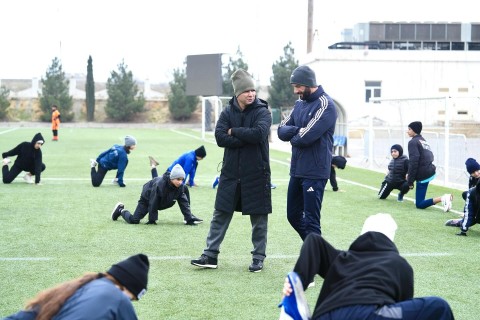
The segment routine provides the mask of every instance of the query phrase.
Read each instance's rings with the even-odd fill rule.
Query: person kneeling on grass
[[[137,318],[132,302],[138,300],[146,293],[148,280],[149,264],[148,256],[142,254],[137,254],[115,264],[106,273],[85,273],[82,277],[62,283],[52,288],[43,291],[27,303],[25,309],[5,318],[5,320],[64,319],[76,319],[103,320],[116,319],[133,320]]]
[[[2,153],[2,167],[3,183],[8,184],[12,182],[22,171],[27,171],[23,178],[27,183],[32,184],[39,185],[41,180],[41,173],[45,170],[46,166],[42,161],[42,153],[41,148],[44,143],[44,139],[40,132],[34,135],[34,136],[31,142],[26,141],[19,144],[12,150]],[[8,165],[11,161],[8,157],[12,156],[17,156],[17,157],[9,171]]]
[[[390,194],[392,190],[396,189],[400,191],[397,197],[397,201],[403,202],[403,196],[410,190],[406,177],[408,170],[409,160],[407,156],[403,154],[403,149],[400,145],[396,144],[391,147],[391,153],[392,159],[388,166],[388,171],[381,185],[378,195],[378,199],[386,199]]]
[[[191,213],[189,200],[185,192],[185,186],[183,183],[185,177],[185,173],[181,166],[177,164],[172,168],[171,172],[167,172],[161,177],[157,176],[156,168],[152,168],[152,179],[144,185],[137,206],[133,215],[129,211],[124,208],[124,204],[120,202],[116,204],[111,214],[112,220],[116,221],[121,216],[128,224],[139,224],[140,220],[149,214],[148,220],[147,224],[155,224],[158,219],[158,210],[163,210],[171,207],[177,202],[184,217],[184,224],[189,225],[196,225],[204,221],[196,217]]]
[[[476,186],[469,189],[466,195],[463,218],[457,219],[453,219],[449,220],[444,224],[447,226],[460,227],[460,232],[456,235],[462,236],[466,236],[469,228],[470,227],[480,222],[480,181],[478,181]]]
[[[376,319],[380,320],[395,319],[430,319],[440,320],[455,319],[448,303],[442,298],[433,296],[429,297],[413,298],[414,290],[413,269],[405,259],[401,257],[393,241],[397,224],[389,214],[379,213],[366,219],[360,236],[352,243],[347,251],[337,250],[319,234],[311,233],[307,236],[300,251],[300,255],[292,272],[290,272],[284,282],[283,293],[284,297],[280,305],[281,309],[280,319],[319,319],[324,320],[347,319],[351,320]],[[312,318],[304,293],[316,274],[324,279]]]

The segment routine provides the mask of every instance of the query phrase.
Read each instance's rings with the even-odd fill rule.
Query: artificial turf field
[[[0,128],[0,152],[6,152],[22,141],[30,141],[36,132],[41,132],[47,142],[42,148],[46,169],[42,175],[42,185],[27,185],[20,175],[11,185],[0,184],[0,318],[20,310],[26,301],[39,291],[79,276],[88,271],[102,272],[118,261],[136,253],[146,253],[150,259],[148,293],[139,301],[134,303],[139,319],[276,319],[285,275],[292,269],[302,243],[299,237],[286,220],[286,197],[288,181],[288,153],[270,149],[272,182],[278,187],[272,191],[273,212],[269,217],[268,244],[264,270],[258,274],[248,272],[251,256],[251,226],[248,218],[236,213],[222,245],[217,270],[204,270],[190,265],[190,260],[199,256],[204,248],[212,214],[216,190],[210,187],[223,153],[210,134],[204,142],[198,130],[120,128],[60,128],[58,142],[51,142],[51,132],[47,123],[44,128]],[[414,194],[407,194],[403,203],[399,203],[393,195],[383,202],[375,195],[384,175],[379,173],[351,167],[347,164],[346,170],[337,170],[341,192],[332,192],[329,185],[324,197],[321,220],[323,236],[339,249],[346,249],[360,232],[363,222],[368,215],[380,212],[390,213],[396,220],[399,227],[395,241],[400,252],[413,266],[415,273],[415,297],[437,295],[449,301],[456,319],[474,319],[478,317],[477,302],[480,292],[478,253],[480,248],[480,230],[475,225],[465,237],[454,236],[457,230],[443,225],[447,219],[459,217],[457,213],[444,213],[440,206],[420,210],[410,201]],[[196,182],[201,186],[191,189],[192,213],[206,221],[198,226],[185,226],[178,206],[159,212],[158,225],[145,225],[146,218],[138,225],[129,225],[121,220],[111,221],[110,214],[116,202],[122,201],[127,209],[134,210],[143,184],[150,179],[149,154],[161,162],[158,168],[161,173],[182,153],[203,145],[207,148],[207,157],[199,163]],[[90,181],[90,160],[115,143],[122,144],[125,134],[136,136],[138,146],[129,156],[129,163],[124,177],[126,189],[110,184],[116,173],[110,170],[100,188],[93,188]],[[454,193],[453,210],[462,212],[461,191],[430,185],[426,197],[437,196],[447,192]],[[317,278],[316,286],[305,291],[312,310],[323,280]]]

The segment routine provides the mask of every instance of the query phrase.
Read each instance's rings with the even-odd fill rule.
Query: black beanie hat
[[[403,155],[403,148],[400,146],[402,145],[396,144],[392,146],[391,149],[391,150],[393,149],[398,151],[399,153],[399,157]]]
[[[149,261],[147,256],[143,254],[137,254],[117,263],[110,268],[107,273],[114,277],[118,282],[129,290],[133,295],[139,299],[145,294],[147,289],[149,265]]]
[[[345,169],[347,161],[345,157],[341,156],[333,156],[332,159],[332,165],[334,165],[338,168],[341,169]]]
[[[420,134],[422,130],[422,123],[419,121],[415,121],[413,122],[412,122],[407,126],[411,129],[417,134]]]
[[[471,174],[476,171],[480,170],[480,164],[473,158],[468,158],[465,163],[466,167],[468,173]]]
[[[206,158],[206,150],[204,146],[203,145],[201,146],[195,150],[195,155],[201,157],[203,159],[205,156]]]
[[[290,83],[293,84],[297,84],[302,85],[308,87],[317,87],[316,81],[316,77],[314,72],[310,67],[306,66],[298,66],[292,73],[290,79]]]

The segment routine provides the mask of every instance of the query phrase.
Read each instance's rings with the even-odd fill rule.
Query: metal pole
[[[445,122],[444,126],[445,130],[445,139],[444,143],[445,147],[444,154],[444,159],[445,164],[444,171],[444,184],[446,187],[449,181],[449,129],[450,115],[451,97],[445,97],[445,104],[444,102],[445,110]]]

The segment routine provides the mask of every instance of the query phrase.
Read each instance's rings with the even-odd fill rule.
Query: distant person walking
[[[44,139],[41,133],[36,133],[31,142],[23,142],[19,144],[12,150],[2,153],[2,167],[3,183],[8,184],[12,182],[22,171],[27,171],[23,179],[28,183],[35,183],[36,185],[40,184],[41,178],[41,173],[45,170],[46,166],[42,161],[42,153],[41,148],[44,143]],[[17,156],[11,169],[9,170],[8,165],[11,161],[8,157],[12,156]],[[33,182],[32,176],[36,176]]]
[[[52,113],[51,121],[52,123],[52,129],[53,137],[52,141],[58,141],[58,132],[60,125],[60,120],[61,116],[59,111],[57,105],[52,105],[51,109]]]
[[[90,159],[91,169],[91,179],[93,187],[97,187],[101,185],[107,172],[111,170],[117,170],[116,176],[113,182],[121,187],[125,187],[126,186],[123,179],[126,168],[128,164],[128,154],[136,148],[137,141],[133,136],[127,135],[124,139],[124,145],[114,145],[109,149],[103,152],[95,159]],[[98,164],[98,170],[95,169]]]
[[[289,141],[292,146],[292,153],[290,169],[290,178],[287,196],[287,219],[300,236],[304,240],[309,233],[321,234],[320,215],[325,187],[330,176],[332,160],[333,140],[333,135],[337,118],[337,112],[333,100],[316,81],[316,76],[313,70],[307,66],[300,66],[292,72],[290,80],[295,94],[299,95],[299,100],[297,100],[291,112],[280,124],[278,128],[278,137],[283,141]]]
[[[414,189],[414,182],[416,182],[415,203],[416,207],[420,209],[425,209],[442,201],[444,212],[448,212],[451,209],[453,197],[451,194],[445,194],[440,197],[425,199],[429,182],[435,178],[436,172],[436,168],[433,163],[434,157],[429,144],[427,142],[421,135],[422,127],[422,122],[418,121],[414,121],[408,125],[407,135],[412,138],[408,143],[409,161],[409,168],[407,176],[407,181],[410,189]]]

